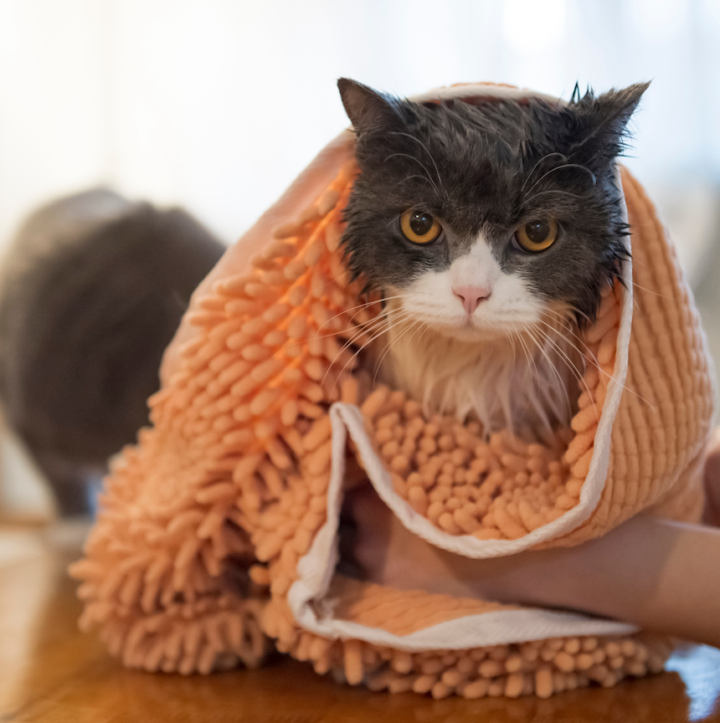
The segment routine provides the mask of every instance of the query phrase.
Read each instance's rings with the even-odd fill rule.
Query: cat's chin
[[[470,344],[481,343],[496,343],[502,341],[507,341],[510,335],[507,328],[500,329],[475,322],[471,324],[460,324],[451,322],[445,323],[434,321],[426,324],[437,333],[449,339],[456,341]]]

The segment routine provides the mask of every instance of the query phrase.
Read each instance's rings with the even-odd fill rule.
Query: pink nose
[[[453,294],[460,299],[467,313],[472,314],[477,308],[481,302],[489,298],[491,292],[482,287],[474,286],[453,287]]]

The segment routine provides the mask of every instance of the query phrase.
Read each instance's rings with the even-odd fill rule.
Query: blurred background
[[[457,81],[502,81],[569,98],[576,81],[600,91],[652,79],[632,127],[635,137],[627,164],[646,186],[670,229],[698,297],[714,355],[720,360],[720,198],[720,0],[446,0],[442,4],[423,0],[303,0],[0,0],[0,250],[7,249],[22,219],[37,206],[59,196],[99,185],[111,186],[132,199],[146,199],[161,206],[176,204],[186,207],[226,244],[233,241],[266,209],[321,148],[347,124],[334,82],[344,75],[391,93],[408,95]],[[19,515],[52,515],[52,501],[19,445],[5,434],[1,447],[0,509]]]

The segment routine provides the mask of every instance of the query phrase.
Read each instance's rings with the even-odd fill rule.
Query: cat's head
[[[577,88],[569,104],[538,98],[485,97],[475,101],[458,99],[417,103],[388,96],[343,78],[338,82],[343,102],[357,135],[356,156],[360,171],[347,206],[344,245],[351,271],[403,310],[407,319],[424,322],[448,336],[473,341],[529,330],[553,312],[573,315],[580,324],[595,317],[602,288],[617,277],[626,251],[620,193],[616,181],[615,158],[622,152],[627,123],[648,85],[641,84],[595,96],[590,90],[581,98]]]

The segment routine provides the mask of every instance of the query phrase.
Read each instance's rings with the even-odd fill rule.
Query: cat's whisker
[[[558,189],[549,189],[551,190],[542,191],[537,193],[530,197],[522,200],[524,204],[528,204],[532,201],[540,196],[547,194],[552,194],[568,196],[575,198],[582,198],[581,194],[576,194],[571,192],[565,191]]]
[[[352,362],[362,351],[384,334],[391,330],[394,326],[403,321],[406,317],[404,316],[395,323],[397,324],[391,324],[383,315],[382,320],[385,324],[385,328],[376,333],[377,327],[374,328],[370,339],[369,339],[361,346],[357,350],[345,364],[339,374],[338,377],[342,376],[346,369],[348,364]],[[348,344],[346,344],[336,356],[335,359],[341,354],[343,350],[347,348]],[[404,313],[409,315],[409,311]]]
[[[593,362],[593,366],[597,366],[597,361],[591,351],[582,338],[573,333],[572,331],[568,330],[571,335],[580,342],[584,349],[580,349],[562,330],[544,320],[538,320],[538,323],[544,324],[563,340],[569,347],[579,355],[579,357],[585,360],[589,359]],[[580,374],[579,370],[577,373]]]
[[[540,382],[541,377],[537,362],[532,353],[526,339],[521,335],[520,339],[523,345],[527,350],[527,354],[531,364],[531,373],[535,372],[534,373],[535,379]]]
[[[552,157],[557,156],[562,159],[563,163],[567,161],[567,156],[559,152],[552,152],[545,155],[538,160],[533,167],[529,173],[528,173],[519,193],[522,195],[526,185],[527,185],[536,169],[546,160]]]
[[[318,332],[326,326],[334,320],[354,310],[361,310],[378,303],[391,300],[403,298],[401,294],[389,297],[384,297],[356,305],[357,306],[350,307],[331,317],[318,328]],[[352,322],[360,311],[359,311],[349,318]]]
[[[523,338],[522,334],[518,332],[514,324],[511,324],[514,333],[524,352],[530,368],[532,370],[534,370],[536,378],[539,378],[539,375],[535,361],[532,356]]]
[[[656,296],[660,298],[669,300],[673,300],[673,297],[665,294],[660,293],[654,290],[652,290],[639,284],[633,280],[633,287],[641,290],[645,292]]]
[[[526,196],[541,182],[552,173],[568,168],[578,168],[588,173],[591,177],[594,186],[597,182],[597,179],[594,173],[587,167],[576,163],[565,163],[551,169],[541,176],[530,188],[525,195]]]
[[[577,334],[573,329],[574,325],[565,316],[547,308],[546,312],[553,314],[568,326],[560,327],[550,324],[545,320],[539,320],[539,322],[545,324],[563,339],[563,341],[569,345],[571,349],[578,353],[582,357],[592,357],[595,362],[597,361],[582,337]],[[581,349],[567,334],[569,334],[583,347]]]
[[[586,346],[586,353],[582,353],[576,346],[572,345],[580,354],[581,352],[585,361],[590,363],[597,369],[599,373],[608,378],[608,380],[618,383],[617,378],[604,370],[600,365],[597,359]],[[621,386],[626,391],[636,397],[641,401],[646,404],[652,409],[655,410],[655,406],[640,394],[623,383]],[[570,340],[566,339],[567,344],[571,344]]]
[[[331,362],[331,366],[343,352],[355,343],[362,336],[372,335],[377,329],[382,327],[383,324],[387,323],[384,317],[382,316],[372,320],[362,327],[358,326],[351,337],[347,339]],[[335,336],[338,334],[330,334],[316,338],[325,338],[331,336]]]
[[[427,180],[430,182],[438,196],[442,195],[439,188],[434,181],[433,181],[427,168],[420,160],[409,154],[398,152],[386,156],[385,161],[386,162],[392,158],[397,157],[403,157],[415,162],[424,170],[427,176]]]
[[[416,320],[412,320],[407,328],[402,331],[398,337],[388,343],[383,353],[377,362],[375,368],[373,380],[373,384],[375,384],[377,380],[377,375],[381,366],[383,361],[390,351],[402,338],[408,334],[410,330],[415,330],[413,335],[411,336],[410,341],[414,338],[415,334],[419,328],[422,328],[421,323]]]
[[[557,365],[552,359],[544,344],[541,344],[533,332],[534,331],[539,333],[543,330],[537,329],[527,331],[530,337],[546,360],[551,370],[555,375],[558,381],[558,386],[562,391],[565,398],[565,402],[568,416],[572,414],[572,404],[567,387],[566,381],[558,370]],[[548,337],[545,341],[549,341]]]
[[[567,307],[565,314],[549,308],[545,311],[551,313],[563,320],[570,326],[575,325],[575,320],[573,317],[581,316],[588,325],[594,323],[594,319],[584,312],[574,306],[571,305]]]
[[[544,432],[545,436],[552,435],[552,425],[546,411],[538,398],[536,394],[528,394],[526,401],[526,410],[531,404],[538,417]],[[526,369],[530,375],[529,385],[532,387],[533,383],[533,372],[538,384],[541,380],[541,376],[535,359],[531,353],[522,333],[518,332],[514,324],[511,324],[514,333],[518,340],[521,344],[529,363]]]
[[[570,369],[572,370],[579,382],[584,383],[584,370],[579,369],[571,358],[568,352],[561,347],[556,339],[552,338],[551,334],[536,326],[534,330],[541,334],[557,351],[565,360]],[[563,334],[561,330],[554,326],[543,320],[537,322],[548,327],[554,334],[558,336],[572,349],[578,353],[580,359],[584,360],[585,356],[576,345]]]
[[[433,156],[425,143],[424,143],[418,138],[408,133],[400,131],[393,131],[390,135],[400,135],[408,138],[418,143],[428,156],[434,166],[439,186],[442,187],[442,179],[439,170],[439,168]]]
[[[355,342],[360,336],[372,336],[380,328],[389,322],[385,315],[381,315],[362,326],[358,326],[357,331],[354,336],[347,340],[341,349],[339,353],[341,353]]]
[[[534,374],[536,380],[540,380],[540,376],[536,361],[531,353],[528,345],[522,333],[516,332],[516,326],[512,325],[514,331],[515,331],[518,341],[521,345],[528,361],[528,369],[531,377],[530,382],[532,385],[532,378]]]
[[[603,374],[611,379],[615,379],[602,369],[594,355],[587,348],[587,353],[581,355],[585,362],[589,362],[593,366],[602,374]],[[581,383],[590,398],[592,399],[593,395],[588,386],[584,376],[580,376],[579,372],[575,370],[578,379]],[[595,417],[599,422],[600,416],[600,412],[597,407],[597,405],[593,405],[595,408]],[[624,384],[623,388],[634,393]],[[566,337],[565,339],[566,343],[573,345]],[[578,351],[577,347],[573,347]]]
[[[393,321],[396,323],[391,323],[390,320],[386,321],[385,327],[376,333],[375,333],[361,346],[357,350],[343,367],[341,374],[344,372],[348,364],[353,360],[366,348],[382,336],[390,332],[395,327],[406,320],[407,316]]]
[[[575,331],[572,330],[577,328],[575,322],[565,314],[556,311],[548,308],[544,313],[549,314],[557,318],[561,322],[563,323],[562,329],[567,332],[572,336],[587,349],[584,339]],[[567,313],[578,313],[574,307],[570,307]],[[581,315],[587,319],[589,323],[591,318],[581,312]]]
[[[351,338],[346,341],[341,350],[341,351],[353,343],[355,339],[364,334],[367,333],[367,329],[378,323],[381,319],[381,317],[376,318],[371,320],[364,325],[356,324]],[[299,340],[287,341],[282,345],[282,349],[287,349],[294,346],[303,345],[306,343],[304,339],[297,339]],[[324,339],[338,336],[342,332],[336,331],[325,334],[317,334],[312,338],[317,339]],[[318,330],[323,327],[319,327]],[[329,323],[329,321],[324,323]]]
[[[425,176],[418,174],[413,174],[405,177],[400,183],[404,183],[407,181],[414,179],[419,179],[425,181],[429,183],[433,186],[433,188],[437,193],[437,188],[429,178]],[[394,218],[390,223],[395,223]]]
[[[352,363],[357,356],[370,344],[378,337],[374,336],[379,327],[382,330],[377,334],[380,336],[388,331],[387,325],[387,321],[383,319],[383,323],[376,325],[371,332],[371,337],[355,351],[343,366],[340,372],[337,376],[340,378],[347,368],[348,364]],[[344,351],[348,349],[361,334],[357,334],[356,336],[346,342],[337,353],[331,362],[321,381],[324,382],[330,370]]]
[[[543,403],[544,395],[539,395],[534,393],[527,396],[527,401],[526,406],[532,406],[540,424],[540,428],[535,428],[535,433],[546,439],[552,439],[553,435],[553,424]],[[538,384],[541,382],[539,371],[536,363],[533,357],[533,365]],[[558,419],[561,418],[561,410],[555,410],[555,414]],[[537,346],[537,340],[534,340]],[[532,384],[532,378],[529,383]]]
[[[583,352],[557,329],[555,330],[563,337],[565,341],[580,354],[584,361],[589,362],[597,369],[599,373],[611,380],[617,382],[617,379],[612,375],[607,373],[600,365],[597,359],[584,342],[578,337],[577,337],[585,348],[585,352]],[[622,388],[635,396],[640,400],[647,404],[651,409],[655,409],[654,405],[652,404],[641,395],[628,387],[626,384],[622,384]],[[586,385],[586,391],[590,392]]]
[[[507,337],[511,345],[513,356],[513,366],[515,366],[516,360],[516,348],[514,334],[508,334]]]

